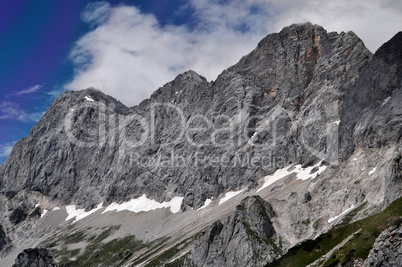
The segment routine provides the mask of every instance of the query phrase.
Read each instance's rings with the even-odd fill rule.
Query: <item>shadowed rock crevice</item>
[[[167,208],[141,213],[120,212],[118,217],[112,211],[101,215],[96,211],[75,225],[131,217],[124,222],[126,226],[134,219],[142,218],[145,226],[122,227],[121,236],[129,229],[140,232],[138,238],[164,238],[161,247],[147,253],[150,258],[154,253],[164,257],[157,262],[172,260],[183,254],[197,266],[262,266],[302,241],[313,239],[342,222],[356,220],[383,208],[402,195],[401,169],[402,105],[402,36],[400,32],[373,55],[354,32],[328,32],[319,25],[305,23],[291,25],[262,39],[256,48],[234,65],[225,70],[212,83],[193,71],[187,71],[155,91],[150,98],[133,107],[129,107],[93,88],[63,94],[55,100],[27,137],[17,141],[9,158],[0,168],[0,203],[5,209],[0,211],[0,220],[15,248],[12,260],[23,249],[36,245],[49,229],[50,233],[64,223],[68,204],[88,211],[103,203],[103,209],[113,202],[120,204],[143,196],[160,203],[183,199],[180,210],[174,213]],[[26,251],[20,258],[25,262],[47,257],[46,252]],[[182,229],[194,234],[205,228],[199,239],[176,244],[183,236]],[[158,225],[148,230],[147,220],[159,213]],[[239,192],[245,196],[259,194],[263,197],[248,197],[239,204],[239,198],[232,196]]]
[[[13,267],[48,267],[59,266],[53,262],[53,258],[50,254],[48,250],[43,248],[34,248],[32,249],[27,249],[20,253],[17,258]]]
[[[190,258],[196,266],[263,266],[268,262],[272,261],[275,257],[281,253],[281,242],[277,238],[275,230],[272,224],[271,219],[276,216],[271,205],[258,196],[251,196],[242,200],[233,213],[224,219],[213,224],[195,243]]]
[[[32,130],[29,136],[17,142],[9,159],[0,168],[0,183],[2,192],[15,191],[26,189],[38,192],[64,204],[73,203],[88,210],[102,202],[106,205],[112,202],[120,202],[145,195],[160,202],[168,201],[174,196],[184,196],[188,192],[193,192],[191,199],[186,199],[186,204],[194,208],[201,208],[206,198],[216,197],[229,190],[235,190],[246,187],[256,187],[259,179],[281,167],[277,162],[292,162],[304,165],[317,162],[328,151],[327,124],[333,119],[326,115],[326,105],[343,99],[344,107],[350,106],[343,97],[359,76],[362,68],[371,60],[371,54],[354,33],[329,33],[320,26],[307,23],[292,25],[264,38],[252,52],[245,56],[235,65],[222,72],[214,82],[207,82],[205,78],[192,71],[185,72],[153,93],[151,97],[134,107],[128,108],[115,99],[94,89],[64,93],[51,105],[45,115]],[[341,140],[352,140],[353,124],[341,127]],[[210,159],[220,159],[229,155],[229,162],[226,166],[209,164]],[[247,159],[256,156],[267,160],[260,166],[251,166]],[[161,159],[172,158],[172,154],[181,160],[162,165]],[[353,151],[353,143],[347,143],[346,151]]]

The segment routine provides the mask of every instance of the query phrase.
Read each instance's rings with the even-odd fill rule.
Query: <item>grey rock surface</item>
[[[271,205],[258,196],[253,196],[243,199],[234,212],[222,221],[215,222],[196,242],[192,250],[191,259],[195,266],[263,266],[267,263],[272,261],[276,255],[280,255],[281,251],[281,244],[272,225],[271,220],[275,215]]]
[[[51,267],[56,266],[53,262],[52,256],[50,254],[48,250],[41,248],[42,249],[35,248],[33,249],[27,249],[20,253],[17,258],[13,267]]]
[[[120,202],[144,194],[161,202],[169,200],[174,195],[186,196],[186,204],[195,208],[201,207],[207,197],[217,197],[224,192],[245,187],[256,187],[258,179],[280,167],[293,163],[308,165],[328,157],[328,161],[336,159],[331,153],[337,143],[327,144],[327,124],[338,119],[339,101],[360,74],[361,70],[370,62],[372,56],[363,43],[354,33],[327,33],[322,27],[308,23],[289,26],[278,33],[270,34],[259,43],[256,49],[221,74],[216,81],[210,83],[193,71],[186,72],[156,91],[151,97],[133,108],[126,108],[120,102],[96,90],[90,89],[77,92],[66,92],[55,101],[29,135],[17,143],[9,159],[0,169],[0,185],[3,193],[27,189],[35,191],[63,203],[73,203],[89,209],[100,203]],[[161,159],[175,157],[180,160],[161,166]],[[251,167],[250,158],[259,157],[265,161]],[[211,164],[214,158],[227,158],[227,164]],[[180,167],[181,158],[186,163]]]
[[[265,37],[254,50],[210,82],[193,71],[185,72],[154,92],[150,98],[133,107],[126,107],[117,100],[93,88],[74,92],[66,92],[54,101],[42,119],[34,126],[29,135],[16,143],[9,158],[0,168],[0,204],[6,208],[0,211],[0,220],[6,234],[17,247],[31,247],[47,228],[37,230],[35,221],[41,221],[35,204],[44,199],[51,206],[73,204],[88,211],[103,202],[105,206],[113,202],[119,203],[144,195],[159,202],[167,201],[176,196],[184,197],[182,210],[196,210],[205,204],[206,199],[220,199],[227,191],[253,190],[262,184],[263,177],[283,168],[291,170],[300,163],[304,168],[316,165],[309,173],[318,176],[302,181],[293,173],[264,190],[265,197],[276,214],[272,220],[272,237],[281,237],[285,250],[303,240],[312,238],[326,231],[342,219],[343,212],[365,204],[364,209],[356,215],[356,219],[366,216],[384,207],[402,195],[402,143],[402,32],[396,35],[373,55],[353,32],[329,33],[318,25],[307,23],[292,25]],[[252,212],[244,212],[240,209],[221,219],[210,230],[212,241],[207,234],[203,244],[200,240],[194,260],[199,265],[234,263],[235,250],[245,263],[258,265],[255,255],[265,255],[269,259],[274,258],[273,249],[263,250],[270,245],[257,238],[249,240],[236,251],[236,244],[226,239],[231,236],[240,240],[247,239],[247,227],[233,218],[239,218],[253,226],[252,230],[259,238],[265,234],[259,227],[264,224],[260,217],[251,218],[256,205],[248,204],[244,203]],[[218,249],[220,243],[231,247]],[[325,165],[325,172],[317,171]]]
[[[357,146],[370,147],[379,147],[388,146],[399,142],[401,138],[401,122],[402,108],[400,104],[401,99],[402,65],[402,32],[398,32],[394,37],[379,48],[371,60],[353,84],[349,86],[342,98],[343,103],[341,111],[341,122],[339,126],[340,138],[340,153],[343,158],[348,157],[354,150]]]
[[[382,266],[386,267],[397,266],[402,266],[402,226],[401,224],[398,226],[394,226],[382,232],[380,236],[376,240],[373,246],[373,248],[370,252],[367,259],[364,261],[363,265],[364,267],[373,266]]]
[[[3,228],[0,224],[0,252],[5,248],[8,242],[6,234],[3,229]]]

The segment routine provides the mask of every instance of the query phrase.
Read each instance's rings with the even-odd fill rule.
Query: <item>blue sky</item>
[[[7,0],[2,2],[0,10],[0,107],[0,164],[5,161],[14,143],[21,138],[27,136],[32,127],[41,117],[51,103],[64,89],[64,85],[72,79],[75,67],[69,58],[69,54],[77,40],[91,30],[91,26],[82,20],[82,14],[88,4],[97,1],[55,1],[51,0],[31,1],[21,1]],[[188,20],[185,15],[174,15],[175,7],[181,4],[182,0],[160,1],[148,1],[125,1],[126,4],[138,7],[142,12],[155,14],[162,25],[169,24],[181,24]],[[125,3],[121,1],[107,1],[115,7]]]
[[[362,38],[368,48],[373,52],[402,28],[402,0],[369,0],[365,1],[351,0],[326,1],[314,0],[187,0],[77,1],[56,1],[52,0],[28,1],[3,0],[0,10],[0,164],[4,162],[16,141],[29,134],[30,129],[40,118],[55,98],[65,90],[78,90],[92,86],[100,89],[130,106],[137,104],[155,90],[182,72],[191,68],[211,81],[224,69],[235,63],[257,45],[258,41],[268,33],[275,32],[290,24],[308,21],[324,26],[329,31],[345,31],[352,30]]]

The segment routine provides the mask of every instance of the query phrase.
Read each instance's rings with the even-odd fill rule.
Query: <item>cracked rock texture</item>
[[[8,242],[6,234],[3,229],[3,228],[0,224],[0,252],[5,248]]]
[[[382,266],[386,267],[397,266],[402,266],[402,226],[401,224],[398,226],[394,226],[382,232],[380,236],[376,240],[373,246],[373,248],[370,252],[367,258],[363,264],[364,267],[373,266]]]
[[[402,32],[398,33],[373,55],[353,32],[328,32],[320,26],[306,23],[290,25],[278,33],[270,34],[260,41],[256,48],[234,65],[223,71],[215,81],[210,82],[193,71],[187,71],[154,92],[150,98],[133,107],[127,107],[117,100],[93,88],[77,91],[67,91],[55,100],[41,120],[34,126],[29,135],[16,143],[10,156],[0,168],[0,204],[6,208],[0,211],[0,221],[6,235],[15,244],[25,247],[44,234],[45,228],[38,230],[34,226],[40,212],[34,205],[42,200],[57,205],[75,204],[79,208],[92,209],[102,202],[105,206],[113,202],[121,203],[144,195],[159,202],[168,201],[177,196],[183,197],[182,211],[201,208],[207,199],[218,199],[229,191],[254,189],[261,185],[263,177],[283,168],[290,170],[300,163],[303,167],[316,166],[310,174],[317,173],[317,166],[327,168],[315,177],[302,182],[294,172],[265,190],[269,205],[250,197],[224,220],[219,220],[197,246],[201,249],[193,255],[195,264],[202,265],[232,263],[235,258],[245,264],[256,264],[261,255],[272,260],[280,236],[284,251],[303,240],[310,239],[328,230],[341,220],[343,211],[365,204],[365,208],[357,214],[355,220],[386,206],[402,195]],[[268,220],[264,223],[261,216],[250,219],[257,207],[265,207]],[[237,250],[228,237],[243,241],[250,233],[258,237],[243,243]],[[218,250],[218,246],[223,244],[229,247]]]
[[[49,254],[48,250],[41,248],[40,249],[36,248],[34,249],[27,249],[20,253],[17,258],[13,267],[51,267],[56,266],[53,262],[52,256]]]
[[[259,43],[256,49],[226,70],[213,82],[208,82],[201,76],[192,71],[181,74],[173,81],[154,92],[151,97],[134,107],[128,108],[113,98],[93,89],[65,93],[57,99],[27,137],[17,142],[9,159],[0,169],[0,186],[3,193],[26,189],[37,192],[63,203],[73,203],[89,209],[100,203],[120,202],[144,194],[161,202],[177,195],[186,197],[185,204],[195,208],[202,206],[206,198],[217,197],[224,192],[245,187],[256,187],[258,179],[285,165],[299,163],[307,166],[325,158],[329,162],[339,159],[336,154],[337,138],[327,138],[327,129],[333,121],[343,120],[342,110],[349,107],[342,105],[342,99],[372,59],[372,55],[354,33],[328,33],[322,27],[308,23],[285,28],[279,33],[270,34]],[[172,164],[161,165],[161,159],[172,158],[172,154],[179,159]],[[251,157],[264,159],[255,166],[250,165]],[[214,158],[227,160],[228,164],[212,164]],[[395,130],[387,140],[398,141]],[[373,101],[368,94],[365,103],[378,102],[377,97]],[[384,99],[391,94],[390,90],[380,94]]]
[[[267,263],[272,261],[275,256],[280,255],[281,251],[281,245],[277,238],[276,234],[271,221],[275,214],[270,204],[257,195],[243,199],[234,212],[222,221],[215,222],[196,242],[192,250],[191,259],[195,266],[263,266]]]

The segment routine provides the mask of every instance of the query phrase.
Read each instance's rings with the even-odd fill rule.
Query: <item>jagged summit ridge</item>
[[[93,88],[62,94],[51,106],[29,135],[16,144],[10,157],[0,168],[0,203],[7,208],[0,213],[0,218],[7,239],[3,243],[22,248],[27,244],[38,244],[35,235],[44,238],[31,225],[53,225],[56,212],[61,226],[67,218],[80,214],[87,217],[74,225],[86,230],[107,220],[121,224],[121,229],[115,233],[117,237],[127,237],[128,232],[149,243],[161,237],[168,237],[171,246],[194,234],[198,237],[186,249],[194,251],[185,257],[190,266],[208,266],[214,263],[233,266],[240,254],[244,264],[263,266],[303,240],[316,238],[339,223],[364,217],[384,207],[402,195],[402,147],[401,143],[402,111],[401,69],[398,59],[401,39],[399,33],[373,55],[354,33],[329,33],[320,26],[307,23],[292,25],[264,38],[256,48],[234,65],[223,71],[215,81],[210,82],[193,71],[185,72],[154,92],[150,98],[133,107],[126,107],[117,100]],[[151,203],[157,210],[143,208],[144,203]],[[19,259],[31,258],[28,250]]]
[[[273,165],[265,168],[245,169],[235,165],[236,158],[230,159],[234,168],[210,167],[202,171],[192,166],[181,168],[171,167],[154,169],[136,165],[132,157],[155,159],[164,155],[169,156],[173,147],[177,156],[192,160],[197,152],[202,152],[207,158],[218,157],[228,154],[237,155],[241,158],[248,154],[243,152],[251,148],[258,156],[270,158],[270,162],[281,160],[286,164],[295,163],[308,164],[317,160],[315,156],[304,149],[300,149],[298,133],[301,126],[299,122],[322,116],[310,112],[331,101],[335,101],[342,93],[343,85],[351,83],[372,57],[358,37],[350,33],[327,33],[322,27],[308,23],[299,25],[292,25],[277,33],[269,35],[261,41],[256,49],[220,75],[214,83],[209,83],[202,77],[192,71],[180,75],[173,81],[158,90],[147,100],[135,107],[128,109],[119,102],[95,90],[64,93],[49,109],[44,118],[33,130],[27,140],[34,146],[18,144],[16,150],[29,149],[11,154],[10,159],[18,155],[30,155],[19,168],[10,168],[19,160],[10,160],[1,168],[3,191],[27,189],[41,192],[50,197],[64,202],[93,207],[103,201],[120,201],[130,197],[137,197],[145,193],[161,201],[170,200],[168,192],[186,196],[186,205],[200,207],[208,197],[216,197],[226,191],[257,185],[257,180],[278,167]],[[148,126],[153,122],[155,127],[141,146],[131,149],[126,144],[127,139],[139,141],[146,130],[138,119],[131,121],[125,128],[126,141],[121,134],[107,137],[104,143],[88,148],[79,147],[62,137],[65,129],[64,120],[71,110],[71,106],[82,103],[89,103],[85,99],[86,94],[98,103],[108,106],[105,110],[105,117],[123,115],[128,116],[136,114],[142,117]],[[226,146],[212,144],[211,133],[219,127],[226,127],[230,122],[222,120],[214,122],[204,134],[194,132],[190,142],[184,138],[173,144],[184,128],[183,121],[192,122],[196,127],[205,126],[202,122],[190,119],[202,114],[210,123],[215,120],[217,114],[233,118],[240,114],[245,116],[234,126],[237,132],[250,128],[245,135],[235,133],[230,143]],[[78,114],[74,113],[78,120],[71,125],[81,142],[99,138],[99,128],[96,124],[100,114],[90,109],[80,109]],[[282,125],[275,133],[264,130],[265,117],[274,115],[278,118],[273,121]],[[325,139],[322,131],[327,125],[318,123],[310,130],[319,141]],[[153,110],[157,118],[151,118],[152,106],[155,102],[175,105],[176,110],[166,106],[158,106]],[[248,141],[253,135],[256,144],[267,144],[263,149],[250,145]],[[214,141],[223,143],[227,133],[222,133]],[[275,143],[266,143],[274,134],[278,139]],[[178,122],[177,113],[182,112],[183,120]],[[325,147],[323,143],[318,146],[319,151]],[[83,176],[92,178],[76,180]],[[95,184],[97,189],[91,190]],[[253,120],[246,119],[253,116]]]

